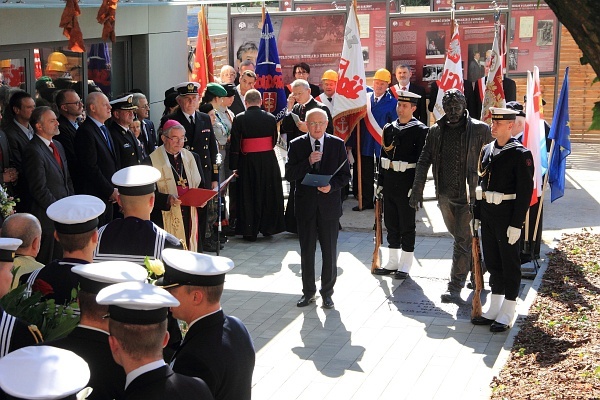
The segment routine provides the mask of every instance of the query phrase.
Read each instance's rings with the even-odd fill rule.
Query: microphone
[[[320,142],[321,141],[317,140],[315,142],[315,151],[318,152],[320,151]],[[314,170],[318,171],[320,168],[320,161],[316,162],[313,165]]]

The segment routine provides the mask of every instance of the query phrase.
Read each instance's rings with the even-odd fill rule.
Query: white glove
[[[355,162],[355,160],[352,154],[352,153],[351,149],[347,149],[347,156],[349,165],[353,165]]]
[[[473,219],[470,224],[471,232],[472,236],[474,236],[476,231],[478,231],[480,227],[480,220],[478,219]]]
[[[377,198],[381,198],[381,195],[383,190],[383,186],[379,185],[376,188],[376,196]]]
[[[509,226],[507,230],[508,243],[511,245],[515,244],[519,239],[521,235],[521,229],[510,226]]]

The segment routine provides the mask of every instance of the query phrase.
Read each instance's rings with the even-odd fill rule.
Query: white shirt
[[[126,379],[125,390],[131,382],[138,377],[147,372],[152,371],[166,365],[165,361],[161,359],[144,365],[134,370],[127,374]]]
[[[33,129],[28,123],[28,126],[26,127],[21,124],[15,119],[14,120],[15,124],[21,129],[28,138],[30,141],[33,137],[33,133],[34,135]]]

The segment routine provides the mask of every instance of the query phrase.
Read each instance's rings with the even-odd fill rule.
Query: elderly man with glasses
[[[202,252],[202,241],[198,239],[199,235],[198,212],[197,207],[183,206],[179,197],[185,193],[191,188],[198,188],[203,186],[205,180],[203,170],[199,168],[200,158],[197,154],[184,148],[185,143],[187,140],[185,127],[175,120],[168,120],[163,124],[162,133],[163,145],[159,147],[143,162],[152,166],[160,171],[162,177],[156,182],[157,188],[154,209],[152,213],[151,220],[166,231],[184,242],[189,250],[197,252]]]

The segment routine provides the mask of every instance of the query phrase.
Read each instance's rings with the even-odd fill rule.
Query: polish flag
[[[437,81],[438,91],[435,105],[433,111],[436,121],[440,119],[445,114],[442,105],[442,99],[446,91],[453,89],[457,89],[464,93],[464,86],[462,65],[460,41],[460,38],[458,30],[458,23],[455,22],[453,35],[446,53],[446,58],[442,77]]]

